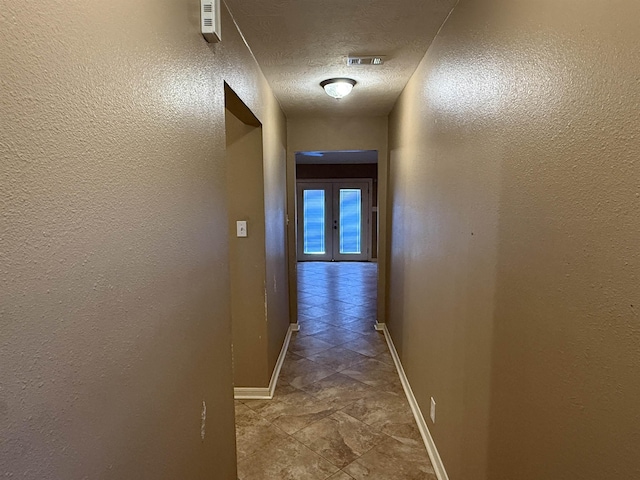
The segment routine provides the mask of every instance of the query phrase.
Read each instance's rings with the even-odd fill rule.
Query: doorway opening
[[[298,257],[300,261],[367,261],[371,259],[370,231],[371,215],[370,211],[372,183],[370,179],[352,180],[327,179],[298,182],[297,188],[298,222]]]
[[[265,212],[263,160],[263,133],[262,124],[229,86],[225,84],[226,171],[229,243],[230,307],[233,347],[232,351],[233,379],[235,388],[260,386],[268,383],[268,360],[266,356],[268,335],[265,306],[266,258],[265,249]],[[266,352],[262,356],[255,352]],[[240,224],[245,228],[241,233]]]
[[[296,153],[296,248],[298,264],[298,320],[302,329],[306,328],[311,331],[323,328],[327,323],[337,328],[336,332],[343,332],[346,326],[359,329],[358,333],[373,332],[377,317],[378,249],[378,152],[374,150],[350,150],[346,151],[309,151]],[[345,338],[351,334],[345,332]]]
[[[378,220],[377,195],[378,175],[378,152],[374,150],[350,150],[348,151],[317,151],[296,153],[296,195],[297,213],[296,217],[297,261],[377,261]]]

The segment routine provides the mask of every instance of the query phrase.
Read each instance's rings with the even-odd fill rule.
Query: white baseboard
[[[284,340],[281,351],[278,358],[268,387],[234,387],[234,399],[238,400],[251,399],[262,399],[271,400],[273,397],[281,369],[284,362],[290,341],[293,332],[297,332],[300,328],[298,323],[290,324]]]
[[[234,399],[237,400],[260,399],[266,400],[274,398],[269,387],[234,387]]]
[[[375,329],[384,333],[388,345],[400,378],[403,387],[423,440],[438,480],[449,480],[443,463],[419,406],[410,386],[409,382],[407,378],[387,327],[385,323],[375,323]]]

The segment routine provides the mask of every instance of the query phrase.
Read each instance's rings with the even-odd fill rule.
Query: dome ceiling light
[[[350,94],[353,88],[357,83],[355,80],[348,78],[331,78],[333,79],[328,79],[321,82],[320,85],[325,91],[328,95],[336,99],[340,99]]]

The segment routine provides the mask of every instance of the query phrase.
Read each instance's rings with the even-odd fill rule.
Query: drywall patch
[[[207,412],[206,403],[203,399],[202,405],[201,422],[201,439],[204,441],[206,433],[206,414]]]

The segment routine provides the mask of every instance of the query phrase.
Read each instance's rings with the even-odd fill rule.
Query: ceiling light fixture
[[[348,78],[331,78],[333,79],[328,79],[321,82],[320,85],[325,91],[328,95],[336,99],[340,99],[350,94],[353,88],[357,83],[355,80]]]

